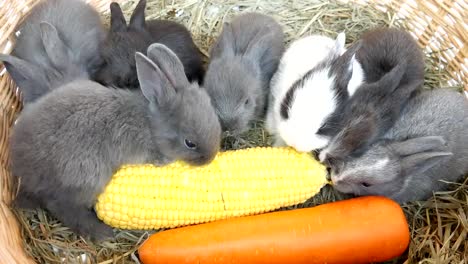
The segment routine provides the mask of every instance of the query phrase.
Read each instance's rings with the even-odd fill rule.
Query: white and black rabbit
[[[331,168],[331,177],[334,188],[341,192],[359,195],[381,195],[389,197],[401,203],[429,198],[433,191],[443,191],[449,186],[441,181],[456,181],[468,173],[468,100],[458,92],[447,89],[437,89],[422,92],[411,99],[399,118],[383,137],[369,147],[369,149],[360,156],[336,163]]]
[[[164,45],[171,49],[180,59],[183,65],[186,76],[190,82],[195,81],[199,82],[203,79],[204,71],[202,60],[201,53],[193,41],[191,34],[185,26],[176,22],[167,20],[145,20],[145,16],[146,0],[140,0],[133,12],[128,25],[118,3],[110,3],[110,9],[111,13],[109,34],[102,48],[103,50],[104,65],[94,77],[94,80],[104,85],[109,86],[128,88],[138,88],[139,84],[136,72],[135,61],[135,52],[140,52],[144,53],[149,46],[154,43],[159,43]]]
[[[82,0],[44,0],[33,8],[25,20],[15,29],[20,32],[11,55],[0,54],[0,61],[3,61],[8,72],[19,87],[22,94],[24,103],[31,103],[49,91],[75,79],[86,79],[95,72],[102,62],[99,47],[107,35],[98,12]]]
[[[209,94],[216,110],[224,131],[228,131],[236,135],[248,130],[251,122],[264,117],[268,97],[270,80],[277,68],[279,61],[284,50],[284,37],[282,28],[272,17],[257,13],[244,13],[236,17],[230,22],[223,23],[223,28],[220,35],[213,45],[210,51],[210,61],[203,85]]]
[[[412,36],[404,30],[389,28],[379,28],[365,32],[360,41],[361,46],[356,53],[356,58],[362,66],[364,73],[364,82],[346,103],[345,108],[337,115],[340,120],[338,130],[332,131],[334,135],[327,146],[320,153],[319,157],[322,162],[329,163],[335,160],[343,159],[350,155],[358,155],[390,128],[395,121],[406,104],[412,93],[420,89],[424,81],[424,63],[422,51]]]
[[[266,119],[266,130],[274,136],[274,146],[281,146],[288,145],[302,152],[307,152],[324,147],[328,142],[330,129],[338,127],[335,125],[330,128],[329,124],[338,122],[334,113],[339,113],[348,98],[364,80],[362,70],[354,55],[360,44],[358,44],[347,50],[345,46],[345,33],[340,33],[335,40],[325,36],[315,35],[304,37],[291,43],[284,53],[277,70],[271,81],[271,92]]]
[[[11,140],[11,162],[13,175],[22,179],[16,204],[19,207],[42,207],[48,210],[66,225],[79,234],[99,240],[112,236],[112,229],[97,219],[93,209],[96,197],[103,189],[116,169],[123,164],[151,163],[161,165],[177,160],[183,160],[196,166],[209,163],[220,149],[221,127],[206,91],[186,79],[181,62],[171,50],[161,44],[152,44],[148,50],[148,58],[141,53],[136,53],[136,62],[141,91],[122,89],[110,89],[90,80],[72,82],[49,93],[24,109],[13,129]]]

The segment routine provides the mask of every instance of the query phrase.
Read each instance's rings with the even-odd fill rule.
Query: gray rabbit
[[[355,56],[364,70],[364,83],[359,86],[335,118],[335,123],[329,126],[340,128],[334,130],[330,142],[320,153],[319,157],[321,161],[330,164],[351,155],[360,155],[366,148],[385,133],[393,124],[413,93],[421,88],[424,81],[424,64],[422,52],[415,40],[408,32],[402,30],[389,28],[381,28],[366,32],[357,45],[361,45]]]
[[[99,240],[112,236],[112,228],[99,221],[92,210],[97,196],[108,182],[114,171],[122,164],[152,163],[158,165],[166,164],[175,160],[183,160],[196,166],[209,163],[219,151],[221,136],[221,128],[207,93],[196,84],[190,84],[185,76],[181,62],[171,50],[160,44],[152,44],[148,50],[148,58],[141,53],[136,54],[137,71],[142,92],[124,89],[110,89],[88,80],[72,82],[49,93],[24,109],[13,129],[11,141],[12,174],[22,179],[16,204],[20,207],[42,207],[47,209],[67,226],[79,234]]]
[[[468,100],[462,95],[457,92],[447,89],[437,89],[430,91],[424,91],[412,98],[392,128],[386,132],[383,138],[374,143],[363,155],[335,164],[331,169],[331,178],[335,189],[345,193],[352,193],[356,195],[381,195],[389,197],[400,203],[418,200],[424,200],[430,197],[433,191],[445,190],[449,186],[441,181],[456,181],[468,173]]]
[[[103,50],[104,64],[97,74],[93,76],[93,79],[104,85],[117,87],[132,88],[138,88],[139,84],[137,77],[135,65],[135,52],[140,52],[144,53],[149,46],[153,43],[158,43],[163,44],[172,50],[180,59],[184,67],[185,74],[190,82],[195,81],[199,82],[203,79],[204,71],[201,54],[194,42],[189,31],[181,24],[172,21],[164,20],[153,20],[145,21],[145,16],[146,0],[140,0],[132,14],[128,26],[119,4],[113,2],[110,6],[111,14],[109,34],[102,48]]]
[[[209,93],[224,130],[236,134],[242,133],[248,129],[251,121],[263,117],[268,97],[270,80],[277,68],[284,49],[284,38],[281,26],[272,17],[256,13],[246,13],[236,17],[230,22],[225,22],[220,35],[210,50],[210,62],[205,77],[203,86]]]
[[[98,12],[81,0],[44,0],[35,6],[25,20],[18,27],[20,34],[11,55],[0,54],[0,60],[4,62],[7,70],[20,89],[23,95],[24,103],[30,103],[51,90],[76,79],[86,79],[95,72],[102,63],[99,48],[106,35]]]

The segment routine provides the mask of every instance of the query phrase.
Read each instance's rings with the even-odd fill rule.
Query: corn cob
[[[290,148],[273,148],[257,147],[255,148],[220,152],[210,164],[199,167],[194,167],[180,161],[161,167],[150,165],[126,165],[119,169],[99,197],[95,207],[98,217],[110,226],[125,229],[149,229],[172,228],[185,225],[202,223],[234,217],[258,214],[301,203],[318,193],[327,182],[325,167],[306,153],[299,153]]]

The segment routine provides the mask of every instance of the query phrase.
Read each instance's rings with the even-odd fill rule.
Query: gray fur
[[[45,0],[36,5],[24,21],[17,29],[20,33],[11,55],[0,55],[0,60],[4,61],[7,70],[23,93],[24,103],[30,103],[51,90],[76,79],[86,79],[95,72],[102,62],[99,47],[106,35],[98,12],[81,0]]]
[[[438,89],[422,92],[412,99],[392,128],[385,133],[384,137],[373,144],[363,155],[343,161],[332,167],[331,176],[335,188],[340,191],[357,195],[381,195],[389,197],[401,203],[418,200],[424,200],[430,197],[434,191],[446,190],[449,186],[441,181],[456,181],[468,173],[468,100],[462,95],[457,92],[446,89]]]
[[[211,49],[210,54],[211,60],[206,73],[203,86],[209,93],[224,130],[228,130],[232,133],[237,134],[244,132],[249,128],[250,122],[263,117],[269,92],[269,83],[278,66],[282,54],[284,50],[284,38],[281,26],[272,17],[256,13],[245,13],[236,17],[229,23],[225,22],[221,33]]]
[[[356,55],[358,60],[361,64],[365,74],[366,83],[372,83],[379,80],[394,67],[405,61],[407,65],[401,81],[401,85],[410,83],[414,81],[424,79],[424,71],[423,54],[419,46],[413,37],[407,32],[403,30],[394,28],[376,28],[365,32],[361,38],[361,46]]]
[[[335,126],[339,124],[340,129],[334,130],[329,144],[320,156],[321,161],[329,163],[335,160],[342,159],[350,155],[359,155],[370,145],[383,135],[394,123],[412,95],[421,88],[424,81],[424,63],[421,49],[410,34],[402,30],[386,28],[382,28],[369,31],[364,34],[360,42],[361,47],[356,54],[357,59],[361,64],[364,71],[365,81],[338,112],[338,123],[335,119]]]
[[[152,43],[158,43],[163,44],[172,50],[179,58],[182,62],[186,75],[190,82],[195,81],[201,82],[204,74],[201,53],[193,41],[191,34],[186,27],[181,24],[172,21],[164,20],[155,20],[145,21],[145,14],[146,0],[140,0],[132,14],[128,26],[119,4],[113,2],[110,6],[111,14],[111,25],[109,34],[103,46],[104,65],[93,78],[97,81],[104,85],[120,87],[138,88],[139,85],[136,73],[135,60],[135,53],[140,52],[144,53]]]
[[[121,89],[110,89],[91,81],[75,81],[57,89],[41,98],[24,109],[13,129],[11,140],[12,173],[21,179],[20,191],[16,204],[20,207],[43,207],[47,209],[67,226],[79,234],[99,240],[112,236],[112,229],[99,221],[92,210],[97,196],[108,182],[113,172],[123,164],[133,164],[150,163],[161,165],[177,160],[183,160],[196,166],[209,163],[219,151],[221,132],[220,125],[207,94],[195,84],[189,84],[182,72],[183,67],[178,59],[167,47],[156,44],[149,47],[148,52],[155,61],[152,61],[140,53],[136,54],[137,70],[143,92]],[[198,145],[191,149],[185,146],[185,138]],[[171,80],[184,80],[182,84]]]

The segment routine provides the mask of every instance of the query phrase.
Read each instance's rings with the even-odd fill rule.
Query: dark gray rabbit
[[[145,21],[145,16],[146,0],[140,0],[132,14],[128,26],[119,4],[114,2],[110,6],[111,14],[110,29],[109,34],[103,46],[104,65],[94,77],[94,79],[104,85],[119,87],[137,88],[139,85],[136,72],[134,52],[140,52],[144,53],[149,46],[153,43],[159,43],[163,44],[172,50],[180,59],[184,67],[185,74],[190,82],[195,81],[199,82],[203,79],[204,71],[201,54],[197,47],[194,43],[190,33],[183,25],[172,21],[164,20],[155,20]]]
[[[358,87],[341,111],[337,123],[340,129],[336,130],[329,143],[320,153],[319,157],[321,161],[330,164],[337,160],[343,159],[351,155],[359,155],[371,144],[380,137],[391,127],[414,92],[420,89],[424,81],[424,64],[422,52],[415,40],[410,34],[403,30],[387,28],[383,28],[370,31],[364,34],[360,42],[361,47],[357,51],[356,56],[364,71],[364,83]]]
[[[210,62],[204,80],[203,87],[208,91],[221,122],[223,130],[229,131],[235,134],[241,133],[247,130],[251,121],[260,118],[264,115],[269,89],[269,82],[277,68],[284,49],[284,38],[281,26],[272,17],[256,13],[246,13],[236,17],[230,22],[225,22],[221,33],[211,49],[210,54]]]
[[[375,143],[362,155],[337,164],[331,170],[331,178],[336,189],[345,193],[352,193],[356,195],[381,195],[389,197],[401,203],[429,198],[433,191],[445,190],[448,185],[440,181],[456,181],[468,173],[468,100],[462,95],[457,92],[446,89],[438,89],[430,91],[425,91],[411,99],[401,115],[392,128],[385,133],[384,137]]]
[[[22,92],[25,103],[30,103],[49,91],[75,79],[88,79],[102,63],[99,48],[101,42],[105,39],[106,33],[97,11],[81,0],[44,0],[35,6],[28,17],[18,27],[20,34],[11,55],[0,55],[0,60],[4,62],[7,70]]]
[[[79,234],[99,240],[112,236],[112,229],[97,219],[92,209],[97,196],[108,182],[113,172],[122,164],[151,163],[161,165],[177,160],[183,160],[196,166],[208,163],[213,159],[219,150],[221,137],[221,128],[207,93],[196,84],[190,84],[185,76],[181,62],[173,52],[161,44],[152,44],[148,50],[148,58],[141,53],[136,54],[137,71],[142,91],[119,89],[110,89],[88,80],[72,82],[49,93],[24,109],[13,129],[11,145],[12,173],[22,179],[16,204],[20,207],[42,207],[47,209],[67,226]]]

